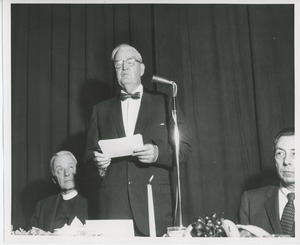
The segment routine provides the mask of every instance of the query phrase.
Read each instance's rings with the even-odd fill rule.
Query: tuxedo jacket
[[[134,134],[142,134],[144,143],[151,143],[157,145],[159,150],[158,158],[155,163],[149,164],[140,163],[135,157],[127,157],[113,158],[99,189],[98,209],[98,219],[133,219],[136,228],[144,235],[149,235],[147,196],[147,185],[151,176],[154,175],[152,182],[154,204],[157,236],[166,233],[167,226],[173,226],[173,209],[171,179],[172,171],[175,163],[174,159],[172,139],[172,133],[173,121],[170,114],[171,110],[171,106],[166,96],[148,91],[144,89],[139,112],[135,128]],[[98,144],[99,139],[111,139],[125,137],[125,133],[122,116],[121,101],[117,96],[106,101],[100,103],[94,106],[87,138],[87,153],[92,150],[101,150]],[[183,122],[181,111],[178,111],[178,125],[180,133],[180,163],[186,162],[191,151],[190,138],[187,127]]]
[[[56,213],[57,209],[60,199],[62,199],[61,194],[56,194],[44,199],[39,201],[33,214],[30,221],[30,228],[34,227],[39,228],[45,231],[53,232],[57,228],[61,227],[54,227]],[[87,200],[79,194],[73,198],[75,198],[75,202],[73,210],[72,210],[68,225],[70,225],[73,220],[75,216],[84,224],[88,217],[88,211]]]
[[[248,224],[257,226],[262,228],[271,234],[283,234],[280,223],[279,210],[279,199],[278,195],[279,187],[275,186],[268,186],[244,192],[241,200],[240,213],[239,211],[240,219],[240,223],[243,224],[248,225]],[[294,232],[292,235],[294,236]]]

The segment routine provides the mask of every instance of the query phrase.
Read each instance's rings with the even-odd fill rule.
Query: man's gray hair
[[[122,44],[120,44],[114,48],[113,52],[112,50],[111,60],[114,61],[115,56],[119,50],[119,49],[124,48],[130,48],[134,50],[136,52],[137,56],[138,57],[134,57],[136,58],[141,62],[143,62],[141,54],[139,53],[137,49],[128,44],[124,43]]]
[[[60,151],[54,154],[50,161],[50,169],[52,174],[54,175],[54,168],[53,170],[54,163],[56,159],[56,158],[61,156],[66,155],[70,156],[73,160],[76,165],[77,163],[77,161],[74,155],[69,151],[68,151],[62,150],[64,151]]]
[[[295,131],[294,127],[287,127],[289,128],[285,128],[280,131],[275,137],[273,145],[273,153],[275,154],[277,144],[280,138],[284,136],[291,136],[295,135]]]

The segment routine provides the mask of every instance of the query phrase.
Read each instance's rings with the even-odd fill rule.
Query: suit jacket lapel
[[[278,189],[274,189],[274,191],[273,192],[269,194],[269,198],[265,201],[265,208],[267,212],[271,225],[276,235],[277,234],[282,234],[282,231],[280,223],[279,214],[279,206],[278,193]]]
[[[70,223],[71,224],[74,219],[77,213],[78,216],[80,214],[79,210],[79,206],[78,197],[79,194],[77,194],[74,201],[74,205],[71,213],[69,221]],[[77,216],[78,220],[80,217]]]
[[[147,93],[144,91],[142,98],[140,107],[136,124],[134,134],[142,134],[147,126],[151,113],[151,105],[152,99],[151,95]]]
[[[149,121],[149,119],[151,112],[151,106],[152,98],[150,94],[144,91],[142,98],[138,116],[135,128],[134,134],[142,133],[146,127]],[[121,104],[120,100],[116,97],[115,101],[112,103],[111,114],[113,123],[119,136],[120,137],[124,137],[126,136],[123,122]]]
[[[123,121],[122,113],[121,104],[120,100],[116,97],[115,101],[112,104],[111,112],[112,120],[117,132],[119,137],[125,137],[125,131]]]

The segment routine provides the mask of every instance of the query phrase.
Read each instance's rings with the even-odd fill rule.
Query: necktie
[[[281,220],[281,225],[283,233],[284,234],[291,235],[294,225],[294,215],[295,209],[293,201],[294,201],[295,197],[295,193],[292,192],[287,195],[288,199],[288,201],[283,211],[282,217]]]
[[[129,98],[135,99],[139,99],[140,97],[140,92],[137,92],[133,94],[121,93],[120,95],[120,99],[123,101]]]

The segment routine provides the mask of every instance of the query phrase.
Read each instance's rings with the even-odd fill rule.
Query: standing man
[[[142,87],[141,81],[145,68],[141,55],[135,48],[127,44],[121,44],[114,49],[111,57],[114,64],[117,79],[121,89],[120,95],[98,104],[93,109],[90,125],[87,137],[86,156],[87,161],[96,165],[100,175],[103,179],[100,185],[98,196],[98,219],[133,219],[136,236],[149,236],[147,193],[147,184],[151,176],[155,175],[152,182],[154,205],[155,209],[156,231],[158,236],[166,233],[167,226],[173,226],[173,209],[171,179],[171,175],[174,165],[174,161],[172,137],[172,119],[170,115],[171,108],[165,95],[148,91]],[[134,150],[131,156],[110,159],[103,154],[98,144],[98,140],[121,138],[135,134],[142,134],[144,146]],[[182,115],[178,113],[178,124],[180,132],[180,163],[185,162],[191,153],[190,140],[186,129],[182,123]]]
[[[258,226],[273,234],[283,234],[291,236],[295,236],[295,218],[294,220],[295,204],[295,143],[294,128],[286,128],[277,135],[275,139],[273,148],[274,152],[274,158],[275,164],[280,181],[279,187],[275,186],[268,186],[245,192],[242,197],[240,209],[240,220],[241,224],[249,224]]]

